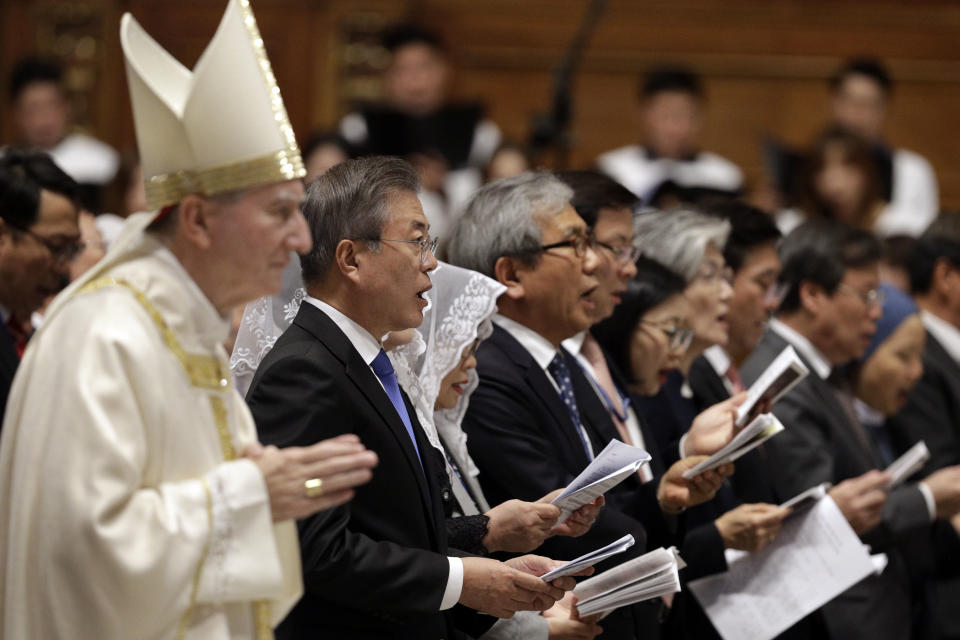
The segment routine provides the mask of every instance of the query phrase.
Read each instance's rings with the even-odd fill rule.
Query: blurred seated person
[[[29,337],[31,314],[65,286],[69,277],[70,264],[81,248],[81,236],[78,227],[78,186],[46,153],[8,148],[0,160],[0,417],[4,411],[10,386]]]
[[[19,61],[12,72],[10,83],[11,115],[16,127],[16,143],[24,147],[48,152],[61,169],[81,185],[81,200],[86,208],[94,212],[100,212],[102,191],[115,177],[119,164],[119,155],[112,147],[88,135],[73,131],[72,112],[60,66],[56,62],[35,58],[26,58]]]
[[[730,161],[716,154],[700,149],[699,137],[702,126],[702,112],[705,107],[705,93],[700,78],[687,69],[661,68],[650,71],[643,79],[640,88],[640,114],[643,125],[641,144],[628,145],[602,154],[596,160],[597,167],[632,191],[641,200],[647,203],[662,184],[669,181],[682,188],[705,188],[729,194],[739,193],[743,187],[742,171]]]
[[[500,128],[485,117],[482,105],[474,102],[454,102],[449,100],[448,91],[451,68],[447,50],[439,35],[421,26],[402,24],[388,29],[383,36],[383,44],[391,58],[383,76],[384,102],[358,105],[357,110],[345,116],[340,123],[340,134],[363,154],[393,155],[407,158],[417,169],[424,187],[421,198],[433,235],[441,238],[448,235],[449,216],[456,213],[481,183],[481,169],[486,166],[501,140]]]
[[[784,210],[777,214],[778,227],[786,235],[807,218],[832,218],[851,226],[866,230],[879,231],[882,227],[881,218],[886,210],[886,203],[881,196],[881,189],[876,166],[868,143],[861,137],[844,129],[832,128],[821,134],[804,160],[797,185],[795,200],[797,208]]]
[[[845,62],[829,81],[831,95],[829,127],[847,130],[863,139],[876,181],[877,199],[883,202],[881,210],[869,227],[882,235],[905,234],[917,237],[937,215],[939,207],[937,178],[929,162],[922,156],[912,151],[893,147],[884,139],[883,130],[886,121],[893,88],[892,78],[881,61],[870,58],[857,58]],[[768,149],[768,158],[786,206],[798,206],[794,192],[803,162],[802,155],[772,140]]]
[[[882,234],[905,233],[916,236],[922,232],[939,211],[937,179],[930,163],[922,156],[906,149],[893,147],[884,138],[883,132],[893,90],[893,82],[888,71],[881,61],[869,58],[859,58],[845,62],[830,80],[832,122],[861,136],[871,144],[879,170],[880,181],[883,188],[881,197],[890,203],[878,221],[876,230]]]
[[[489,182],[503,178],[513,177],[533,169],[533,164],[528,148],[520,144],[511,142],[503,142],[496,150],[491,157],[485,169],[484,182]]]
[[[305,184],[309,185],[314,179],[323,174],[332,167],[353,157],[353,151],[351,146],[340,133],[317,132],[311,136],[303,146],[302,152],[306,171]]]

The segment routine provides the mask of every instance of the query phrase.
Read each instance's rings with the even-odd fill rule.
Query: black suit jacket
[[[810,362],[804,361],[812,373],[774,405],[774,412],[786,429],[764,445],[770,457],[771,481],[777,500],[784,501],[806,489],[823,482],[837,483],[862,474],[877,467],[877,454],[871,447],[865,447],[858,438],[845,409],[837,398],[834,386],[817,375]],[[924,499],[916,485],[903,485],[889,493],[882,523],[864,536],[875,552],[886,551],[891,561],[883,574],[867,578],[822,608],[826,624],[835,639],[855,637],[886,639],[909,638],[912,594],[905,562],[897,546],[917,534],[929,530],[929,516]],[[789,343],[769,328],[740,372],[745,384],[751,384]]]
[[[503,328],[495,325],[493,333],[477,350],[479,385],[472,395],[463,424],[471,455],[480,470],[480,484],[491,505],[514,498],[535,501],[557,488],[564,487],[587,466],[589,461],[568,411],[546,374],[537,364],[530,353]],[[623,484],[607,494],[607,506],[602,509],[590,531],[580,538],[556,536],[547,540],[537,553],[558,559],[569,560],[607,544],[630,532],[636,539],[634,547],[597,567],[598,572],[644,553],[646,535],[643,525],[622,507],[623,503],[630,503],[634,495]],[[616,611],[603,622],[605,639],[656,638],[658,606],[644,603]],[[595,453],[607,443],[591,421],[589,412],[581,415]],[[575,387],[583,383],[582,373],[567,361]]]
[[[947,466],[960,464],[960,364],[955,361],[934,336],[927,331],[923,361],[924,371],[921,379],[910,395],[906,406],[888,421],[895,448],[902,452],[920,440],[925,441],[932,455],[925,466],[923,475]]]
[[[454,614],[439,611],[449,572],[448,553],[440,490],[443,468],[417,421],[415,412],[404,394],[424,467],[419,461],[404,425],[373,372],[335,323],[315,306],[303,303],[291,327],[280,337],[257,371],[247,396],[262,442],[279,446],[304,446],[345,433],[356,433],[366,447],[376,452],[380,460],[369,483],[358,488],[352,502],[299,521],[305,595],[278,629],[277,638],[332,638],[355,639],[414,638],[435,639],[456,637]]]
[[[13,379],[20,360],[16,350],[15,341],[4,323],[0,319],[0,426],[1,428],[6,405]]]

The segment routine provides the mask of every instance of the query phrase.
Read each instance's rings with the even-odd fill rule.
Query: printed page
[[[732,462],[761,444],[778,433],[784,430],[783,424],[772,414],[766,413],[756,417],[745,427],[724,447],[696,466],[684,472],[683,477],[689,479],[703,472],[729,462]]]
[[[625,444],[615,438],[604,449],[570,484],[552,503],[558,506],[562,512],[558,524],[563,523],[573,511],[592,501],[637,471],[641,465],[649,461],[652,457],[642,449]]]
[[[730,550],[726,552],[729,570],[725,573],[691,582],[689,587],[724,640],[770,640],[873,572],[874,565],[866,548],[849,525],[832,499],[828,496],[818,501],[814,507],[784,522],[780,534],[774,542],[760,552],[752,553]]]
[[[556,578],[575,574],[582,569],[592,566],[607,558],[622,552],[634,545],[635,539],[630,533],[621,538],[601,548],[586,554],[563,565],[541,576],[544,581],[549,581]]]
[[[891,477],[886,486],[888,490],[899,485],[921,468],[925,462],[929,459],[930,453],[924,441],[918,442],[887,467],[886,471],[890,473]]]
[[[788,345],[767,368],[748,390],[747,400],[739,407],[736,425],[742,426],[751,421],[762,412],[771,410],[774,403],[809,374],[809,371],[800,359],[793,347]]]

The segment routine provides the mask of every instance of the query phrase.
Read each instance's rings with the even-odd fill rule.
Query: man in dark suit
[[[960,213],[945,213],[936,219],[919,239],[910,261],[911,290],[919,307],[926,330],[926,342],[923,360],[923,376],[909,396],[905,407],[887,422],[895,449],[902,451],[923,439],[932,454],[924,469],[925,474],[960,463],[960,284]],[[956,607],[960,594],[960,581],[952,576],[931,585],[931,602],[945,638],[960,638],[960,614]],[[947,540],[941,547],[951,545]]]
[[[79,186],[56,166],[48,154],[7,149],[0,159],[0,323],[0,421],[5,408],[8,394],[26,339],[23,329],[34,311],[41,307],[45,300],[63,288],[68,280],[70,261],[82,248],[78,223],[78,208]]]
[[[856,417],[848,389],[837,369],[862,355],[869,343],[881,311],[877,292],[880,249],[873,235],[832,221],[816,221],[803,224],[781,243],[780,254],[783,265],[780,280],[787,288],[779,310],[756,349],[740,370],[746,385],[755,381],[786,346],[793,346],[811,374],[774,406],[774,412],[787,429],[766,444],[771,482],[778,500],[785,500],[818,483],[833,482],[830,494],[855,531],[877,552],[887,552],[890,563],[881,575],[867,578],[825,606],[822,611],[831,638],[910,638],[910,610],[912,594],[903,557],[895,543],[931,524],[930,489],[917,484],[903,485],[887,494],[882,485],[887,476],[875,470],[882,464],[875,443]]]
[[[563,340],[590,327],[593,302],[589,296],[598,284],[593,275],[599,258],[583,220],[569,204],[572,191],[550,174],[538,173],[497,181],[476,192],[459,222],[450,245],[451,262],[493,276],[508,287],[499,300],[493,335],[478,347],[477,357],[480,382],[472,397],[463,425],[469,436],[468,447],[481,472],[479,480],[490,501],[497,502],[512,498],[534,499],[568,484],[610,440],[611,433],[593,420],[594,411],[579,411],[577,390],[587,383],[575,362],[559,347]],[[646,533],[635,502],[640,498],[630,488],[638,481],[630,480],[607,493],[607,506],[601,511],[589,533],[579,538],[552,538],[540,548],[551,557],[573,558],[630,532],[638,542],[628,554],[637,555],[645,549]],[[691,483],[681,480],[682,471],[701,457],[678,462],[658,485],[658,506],[672,513],[711,497],[720,484],[719,474],[710,473]],[[620,609],[603,621],[604,637],[616,638],[656,637],[658,608],[647,603]],[[622,563],[622,555],[605,566]]]
[[[312,184],[303,210],[314,237],[313,249],[303,257],[303,275],[308,293],[291,327],[281,336],[256,373],[247,397],[264,443],[280,446],[305,445],[340,433],[355,432],[380,461],[372,481],[358,490],[352,503],[299,522],[306,594],[277,632],[280,638],[401,638],[434,639],[458,637],[457,628],[476,636],[494,622],[455,604],[505,617],[520,609],[541,610],[553,604],[563,591],[536,578],[554,565],[548,560],[527,555],[508,564],[447,549],[442,501],[445,473],[440,454],[430,445],[405,394],[399,388],[380,341],[386,333],[415,327],[422,321],[423,293],[431,287],[428,273],[436,265],[426,220],[416,196],[419,183],[411,166],[399,159],[372,157],[340,164]],[[571,579],[558,586],[572,587]]]

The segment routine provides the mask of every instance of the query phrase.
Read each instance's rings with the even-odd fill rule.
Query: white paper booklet
[[[727,550],[726,555],[729,568],[727,572],[691,582],[688,586],[724,640],[770,640],[876,570],[867,548],[849,525],[832,499],[828,496],[817,501],[812,507],[785,521],[777,538],[767,548],[755,553]]]
[[[621,538],[601,548],[579,557],[541,576],[544,581],[549,581],[560,577],[572,575],[583,569],[594,565],[607,558],[620,553],[633,546],[635,539],[630,533]]]
[[[679,569],[685,566],[674,548],[667,549],[659,548],[579,583],[574,591],[578,601],[576,606],[580,615],[585,616],[609,612],[620,607],[680,591]]]
[[[887,489],[891,489],[899,485],[921,468],[925,462],[929,459],[930,453],[924,441],[919,441],[888,466],[886,470],[891,476],[886,486]]]
[[[651,456],[642,449],[625,444],[615,438],[603,450],[566,488],[552,503],[562,510],[557,524],[563,523],[572,513],[582,506],[589,503],[637,471],[642,465],[651,460]]]
[[[758,416],[748,425],[739,431],[728,444],[707,459],[685,472],[683,476],[689,479],[703,472],[729,462],[732,462],[761,444],[770,438],[784,430],[782,423],[771,413],[766,413]]]
[[[822,498],[826,496],[830,488],[832,488],[832,483],[826,482],[810,488],[780,505],[781,508],[788,508],[793,510],[786,517],[793,517],[802,512],[806,509],[813,506]]]
[[[800,359],[793,347],[788,345],[749,388],[747,399],[739,408],[736,424],[741,427],[754,419],[764,411],[770,411],[774,403],[802,380],[809,374],[809,370]]]

